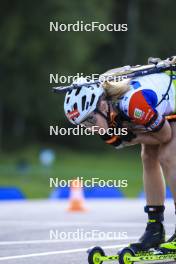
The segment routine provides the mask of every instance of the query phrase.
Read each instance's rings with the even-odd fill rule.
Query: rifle
[[[142,66],[138,65],[133,67],[129,66],[122,67],[121,69],[125,69],[124,70],[114,69],[110,70],[103,75],[104,77],[102,82],[102,78],[94,80],[95,81],[79,84],[72,84],[68,86],[64,86],[54,87],[52,89],[53,92],[58,93],[65,93],[74,89],[80,88],[84,86],[88,87],[95,84],[100,84],[104,81],[121,81],[124,79],[129,79],[137,77],[144,76],[157,73],[161,73],[169,70],[172,71],[176,71],[176,56],[174,56],[170,58],[169,59],[157,61],[156,63],[154,62],[150,64]]]

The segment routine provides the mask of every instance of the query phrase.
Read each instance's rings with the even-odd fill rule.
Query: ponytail
[[[130,90],[130,79],[125,79],[123,80],[118,82],[112,81],[106,81],[103,83],[103,87],[105,92],[105,96],[110,100],[115,101],[119,99],[121,97],[127,92]]]

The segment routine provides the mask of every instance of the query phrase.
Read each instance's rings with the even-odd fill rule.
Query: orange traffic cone
[[[86,211],[86,208],[84,206],[84,196],[82,182],[78,179],[71,181],[70,192],[70,202],[69,206],[68,211],[73,212],[81,212]]]

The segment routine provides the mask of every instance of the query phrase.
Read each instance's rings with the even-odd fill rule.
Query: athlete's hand
[[[128,131],[127,135],[121,135],[120,137],[123,142],[126,141],[124,142],[128,141],[126,142],[131,142],[132,140],[136,138],[136,134],[135,134],[130,130],[128,128],[127,133]]]
[[[125,121],[122,122],[122,127],[132,131],[134,134],[142,133],[146,133],[147,132],[145,127],[142,125],[138,125],[131,122]]]

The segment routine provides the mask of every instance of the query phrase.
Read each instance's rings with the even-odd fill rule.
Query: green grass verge
[[[51,190],[49,186],[49,178],[70,179],[78,177],[84,177],[84,179],[89,179],[92,177],[97,177],[104,180],[113,179],[117,179],[121,180],[126,179],[128,180],[128,188],[121,188],[127,197],[136,197],[142,188],[142,170],[140,156],[140,150],[138,149],[128,148],[124,150],[114,151],[116,150],[99,152],[97,153],[93,152],[91,153],[74,151],[63,149],[56,149],[56,159],[54,163],[50,168],[46,168],[41,165],[39,161],[39,148],[35,147],[32,147],[25,150],[11,154],[2,154],[0,160],[0,186],[17,186],[23,191],[28,198],[47,198]],[[26,160],[30,166],[25,170],[19,170],[18,166],[19,160]]]

